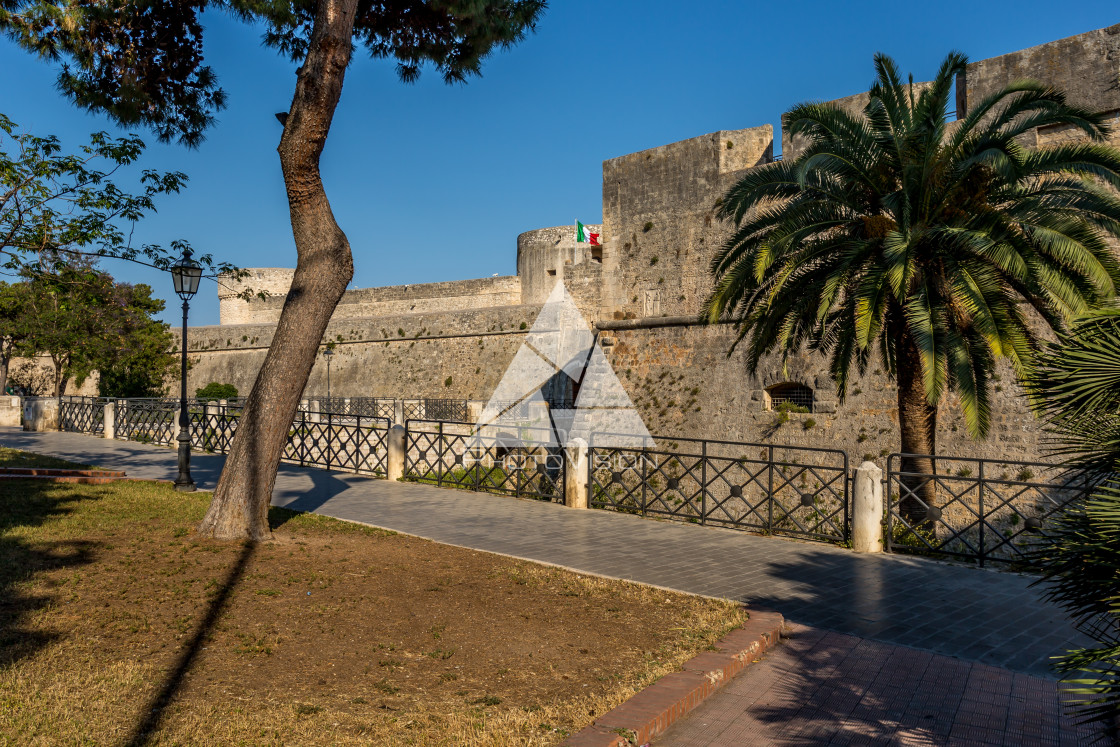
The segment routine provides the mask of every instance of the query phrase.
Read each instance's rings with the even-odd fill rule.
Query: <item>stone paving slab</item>
[[[281,465],[273,498],[274,504],[362,522],[447,543],[516,556],[616,578],[625,578],[678,590],[740,600],[753,607],[776,610],[791,621],[885,643],[898,644],[1043,677],[1051,677],[1049,657],[1087,642],[1056,607],[1042,602],[1029,577],[894,555],[862,555],[830,545],[751,535],[740,531],[649,519],[597,510],[576,510],[548,503]],[[173,480],[176,470],[175,452],[169,448],[68,433],[31,433],[0,427],[0,444],[128,472],[129,477]],[[225,457],[219,455],[195,455],[192,460],[195,479],[203,487],[214,487]]]
[[[1059,747],[1091,744],[1098,733],[1093,728],[1076,726],[1072,718],[1063,714],[1056,681],[983,664],[799,625],[790,625],[792,636],[653,741],[654,747],[698,747],[712,745],[748,745],[752,747],[828,745],[936,745],[1028,747]]]

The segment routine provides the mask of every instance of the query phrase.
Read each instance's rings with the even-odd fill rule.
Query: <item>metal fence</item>
[[[116,399],[115,426],[115,439],[170,445],[174,443],[179,414],[180,404],[178,400],[147,398]]]
[[[318,402],[318,412],[352,416],[393,418],[395,400],[391,398],[361,397],[306,397],[310,408],[314,409],[311,403]]]
[[[309,413],[301,411],[297,413],[289,431],[281,458],[282,462],[384,477],[387,472],[387,434],[392,421],[388,418],[357,415],[345,416],[329,413]],[[228,453],[237,430],[243,408],[239,406],[210,406],[204,408],[192,409],[190,413],[192,447],[207,452]]]
[[[849,538],[849,467],[847,454],[839,450],[708,440],[655,437],[655,447],[644,449],[589,444],[589,506],[621,512],[813,539],[842,542]]]
[[[63,431],[82,433],[99,434],[104,433],[104,405],[109,400],[93,397],[64,396],[60,398],[59,409],[59,428]]]
[[[1085,475],[1048,463],[954,457],[892,454],[887,459],[886,488],[887,512],[887,545],[890,550],[973,561],[982,566],[987,562],[1026,562],[1048,520],[1068,504],[1086,496],[1095,487]]]
[[[549,444],[549,429],[519,428],[517,433],[477,433],[473,423],[410,419],[406,422],[404,478],[416,482],[560,502],[564,500],[565,456],[562,448]]]

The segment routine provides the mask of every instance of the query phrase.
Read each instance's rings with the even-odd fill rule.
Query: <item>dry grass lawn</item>
[[[309,515],[274,511],[276,541],[256,546],[212,543],[191,537],[210,495],[175,493],[168,485],[132,482],[98,486],[0,481],[0,744],[331,744],[506,745],[555,744],[712,643],[747,616],[736,605],[581,575]],[[0,449],[0,466],[17,466],[35,459]]]

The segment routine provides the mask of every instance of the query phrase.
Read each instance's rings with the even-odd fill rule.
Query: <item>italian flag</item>
[[[587,230],[586,226],[577,220],[576,225],[576,243],[589,243],[592,245],[596,246],[600,245],[600,234],[596,233],[592,233]]]

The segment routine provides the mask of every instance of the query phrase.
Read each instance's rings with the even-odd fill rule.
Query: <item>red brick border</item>
[[[717,644],[717,651],[699,654],[684,664],[682,670],[664,676],[562,743],[568,747],[630,747],[647,744],[651,739],[667,730],[670,725],[682,718],[753,662],[764,652],[776,644],[784,621],[779,613],[753,611],[747,623],[722,638]]]
[[[103,484],[127,479],[125,471],[90,469],[92,470],[76,469],[32,468],[0,468],[0,480],[39,480],[57,482],[88,484]]]

